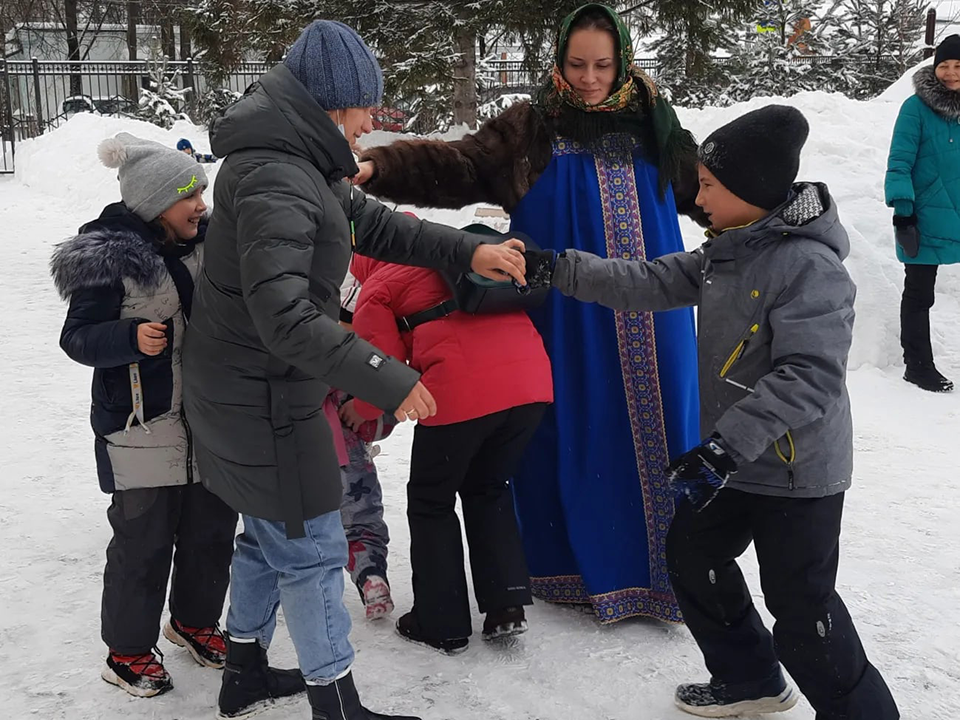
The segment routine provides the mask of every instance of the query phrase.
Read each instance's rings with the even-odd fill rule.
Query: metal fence
[[[150,89],[151,73],[158,73],[157,64],[147,60],[99,62],[89,61],[13,61],[0,59],[0,173],[12,173],[17,142],[34,137],[60,125],[79,111],[114,116],[136,116],[142,89]],[[210,90],[223,87],[239,94],[272,67],[271,63],[245,62],[222,82],[215,84],[205,70],[203,62],[187,61],[167,61],[163,67],[164,77],[180,89],[190,89],[182,106],[174,109],[201,121],[198,106]],[[480,61],[477,68],[480,114],[486,116],[498,113],[497,104],[506,94],[534,94],[542,78],[526,69],[522,61],[492,60]],[[389,98],[374,114],[374,128],[388,131],[426,133],[434,130],[436,118],[421,110],[423,105],[420,98]],[[656,59],[638,59],[637,65],[655,77],[658,71]],[[798,63],[837,62],[836,57],[795,58]]]
[[[89,112],[102,115],[136,117],[141,90],[151,88],[151,72],[157,73],[157,65],[148,61],[43,61],[34,59],[26,61],[0,60],[0,173],[12,172],[17,142],[35,137],[59,126],[78,112]],[[164,77],[179,89],[189,89],[182,107],[173,108],[198,120],[198,105],[210,89],[224,88],[239,94],[273,66],[269,63],[245,62],[222,82],[215,84],[209,78],[201,62],[187,61],[167,61],[163,67]],[[519,61],[483,62],[478,69],[481,103],[489,102],[511,93],[531,93],[539,82]],[[417,98],[389,99],[374,114],[374,128],[397,132],[429,132],[429,121],[418,117]]]

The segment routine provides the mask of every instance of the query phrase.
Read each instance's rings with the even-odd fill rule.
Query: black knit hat
[[[947,60],[960,60],[960,35],[955,34],[944,39],[936,49],[934,67]]]
[[[713,132],[699,147],[699,160],[727,189],[748,203],[766,210],[772,210],[786,200],[798,173],[800,152],[809,134],[808,123],[800,111],[789,106],[771,105],[748,113]]]

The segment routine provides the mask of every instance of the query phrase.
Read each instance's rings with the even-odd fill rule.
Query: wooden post
[[[187,70],[185,78],[183,80],[184,87],[190,89],[187,104],[187,114],[196,121],[196,114],[199,100],[196,85],[196,70],[194,61],[192,57],[187,56]],[[181,26],[181,31],[183,30],[183,26]]]
[[[4,140],[10,142],[10,154],[11,162],[15,164],[16,133],[13,120],[11,96],[11,79],[8,71],[7,60],[0,53],[0,96],[3,100],[3,106],[0,110],[0,130],[5,131],[0,133],[0,151]],[[0,163],[0,170],[13,171],[13,167],[6,167],[5,156]]]
[[[936,9],[932,8],[927,11],[925,38],[924,59],[932,57],[936,51],[934,45],[936,38],[936,24],[937,16]]]
[[[66,36],[68,51],[68,59],[74,61],[81,60],[79,41],[79,17],[78,0],[64,0],[64,12]],[[77,96],[83,94],[82,80],[80,72],[81,68],[78,64],[71,64],[70,85],[70,96]]]
[[[180,60],[187,60],[191,58],[193,54],[191,45],[192,41],[190,29],[188,25],[181,20],[179,27],[180,29]]]
[[[176,54],[176,41],[173,20],[164,18],[160,23],[161,39],[161,52],[168,60],[173,61],[177,59]]]
[[[38,134],[42,134],[44,129],[44,118],[42,106],[42,101],[38,58],[32,57],[32,65],[35,100],[35,111]]]
[[[138,29],[140,18],[140,0],[128,0],[127,5],[127,39],[128,61],[138,61],[138,46],[139,42]],[[126,78],[125,96],[134,102],[139,102],[140,79],[133,69]]]
[[[477,58],[475,34],[468,29],[459,29],[455,39],[458,58],[454,65],[453,94],[453,122],[458,125],[462,124],[471,129],[477,129],[477,104],[476,71]]]

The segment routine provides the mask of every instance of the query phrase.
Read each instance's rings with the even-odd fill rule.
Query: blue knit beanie
[[[383,76],[377,60],[371,51],[355,31],[341,22],[318,20],[307,26],[291,47],[283,62],[323,109],[330,110],[358,107],[372,107],[381,105],[383,92]]]

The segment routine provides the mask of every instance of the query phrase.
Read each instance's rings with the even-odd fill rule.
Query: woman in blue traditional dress
[[[532,314],[552,359],[557,398],[530,445],[513,485],[534,595],[549,602],[589,604],[603,623],[640,615],[671,621],[681,620],[669,582],[663,545],[673,514],[673,495],[663,475],[669,460],[699,443],[695,332],[691,309],[659,313],[618,313],[551,294],[548,304]],[[516,104],[472,134],[453,142],[413,140],[372,149],[363,154],[358,181],[372,194],[417,206],[456,208],[481,201],[502,205],[511,216],[511,226],[546,248],[576,248],[605,256],[647,260],[684,249],[676,212],[699,215],[694,200],[697,193],[696,144],[649,77],[634,66],[630,34],[613,8],[589,3],[567,17],[559,30],[554,71],[534,101]]]

